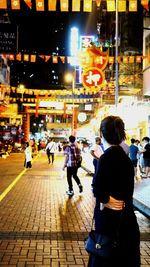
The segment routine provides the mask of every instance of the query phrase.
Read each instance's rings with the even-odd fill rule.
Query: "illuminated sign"
[[[16,25],[8,24],[1,24],[0,33],[0,53],[16,53],[17,45],[17,30]]]
[[[82,53],[85,52],[88,47],[91,46],[91,42],[94,42],[94,36],[92,35],[87,35],[83,36],[80,36],[80,57],[79,62],[80,60],[79,65],[80,65],[79,74],[79,80],[81,84],[82,77],[81,72],[82,74],[82,70],[83,64],[82,66],[81,61]]]
[[[78,29],[76,27],[72,27],[74,28],[71,28],[71,38],[70,47],[71,55],[73,58],[71,62],[70,63],[75,66],[79,64],[77,62],[78,46],[79,38]]]
[[[92,36],[80,36],[80,49],[81,51],[86,50],[90,45],[91,47],[91,42],[94,42],[94,36],[90,35]]]
[[[58,109],[62,110],[64,107],[64,103],[60,102],[55,102],[51,101],[53,102],[47,101],[40,101],[39,106],[40,107],[44,107]]]
[[[91,68],[87,69],[87,70],[83,72],[82,77],[82,81],[85,88],[93,88],[97,89],[98,87],[102,86],[102,85],[104,81],[104,75],[102,71],[100,69],[96,68]]]
[[[86,68],[94,67],[98,68],[102,70],[105,69],[106,66],[108,62],[108,56],[109,58],[108,52],[103,52],[98,48],[94,46],[92,47],[93,46],[89,47],[84,51],[81,52],[79,57],[80,63],[83,69]]]

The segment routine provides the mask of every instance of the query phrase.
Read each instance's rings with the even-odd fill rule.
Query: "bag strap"
[[[50,152],[53,147],[54,145],[53,143],[50,149],[49,147],[49,150]]]

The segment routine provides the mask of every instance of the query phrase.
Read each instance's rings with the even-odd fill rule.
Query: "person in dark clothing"
[[[139,150],[137,145],[136,144],[136,140],[133,138],[131,138],[131,145],[129,147],[129,156],[133,164],[135,173],[135,181],[138,180],[137,175],[137,168],[138,154]]]
[[[88,267],[140,267],[140,235],[137,220],[133,208],[134,173],[134,167],[129,157],[124,152],[123,148],[119,145],[125,138],[124,122],[118,116],[108,116],[101,121],[100,131],[104,148],[104,153],[100,158],[98,162],[97,171],[94,176],[93,183],[93,193],[96,199],[96,203],[94,213],[95,229],[101,233],[113,237],[115,236],[119,225],[119,231],[117,239],[118,241],[117,252],[109,259],[92,255],[89,258]]]
[[[150,141],[149,137],[144,137],[142,140],[142,141],[144,148],[142,151],[143,153],[143,157],[145,170],[145,174],[141,176],[144,178],[146,178],[150,177],[149,174],[150,176],[150,145],[149,141]]]

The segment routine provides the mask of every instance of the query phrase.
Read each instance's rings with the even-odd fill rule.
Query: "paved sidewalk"
[[[142,180],[135,183],[134,198],[134,203],[133,201],[135,208],[136,208],[140,211],[146,216],[149,218],[150,218],[150,178],[146,179],[142,179]],[[83,168],[92,176],[94,172],[93,164],[92,163],[93,159],[90,153],[83,153]]]
[[[33,164],[33,168],[26,171],[10,191],[3,199],[0,203],[0,266],[4,267],[8,266],[15,267],[32,266],[69,267],[80,267],[87,266],[88,256],[84,248],[84,239],[90,229],[92,219],[94,204],[94,199],[91,190],[91,181],[92,177],[88,175],[83,169],[79,168],[79,173],[83,186],[84,190],[83,194],[79,194],[78,188],[74,182],[75,195],[71,198],[66,197],[67,182],[61,170],[63,165],[63,155],[57,156],[53,166],[47,163],[47,157],[43,151]],[[23,163],[24,159],[23,154],[13,154],[5,160],[0,160],[0,193],[2,194],[14,179],[23,169]],[[146,267],[150,266],[150,241],[149,237],[150,229],[150,221],[137,212],[138,221],[140,226],[141,234],[141,266]]]
[[[146,179],[144,179],[141,181],[135,183],[134,201],[134,204],[137,209],[138,209],[149,218],[150,218],[150,178]]]

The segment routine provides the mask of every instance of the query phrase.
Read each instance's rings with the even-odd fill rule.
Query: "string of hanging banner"
[[[61,12],[69,12],[71,8],[71,12],[81,12],[79,11],[88,12],[92,12],[93,10],[93,5],[94,1],[98,8],[99,6],[100,8],[101,1],[105,1],[103,0],[94,0],[96,1],[90,0],[72,0],[71,2],[71,6],[70,8],[70,4],[69,0],[60,0],[59,4],[59,8]],[[126,12],[128,7],[129,12],[136,12],[137,10],[137,0],[117,0],[118,2],[118,11],[121,12]],[[0,9],[2,9],[21,10],[21,0],[9,0],[0,0]],[[45,0],[35,0],[35,7],[36,11],[43,11],[47,10],[47,8],[45,5]],[[58,0],[47,0],[48,12],[49,11],[57,11],[58,7]],[[115,0],[106,0],[107,8],[107,12],[112,12],[116,10],[116,5]],[[22,0],[25,2],[29,9],[33,9],[33,4],[32,0]],[[144,8],[147,9],[149,0],[140,0]]]

